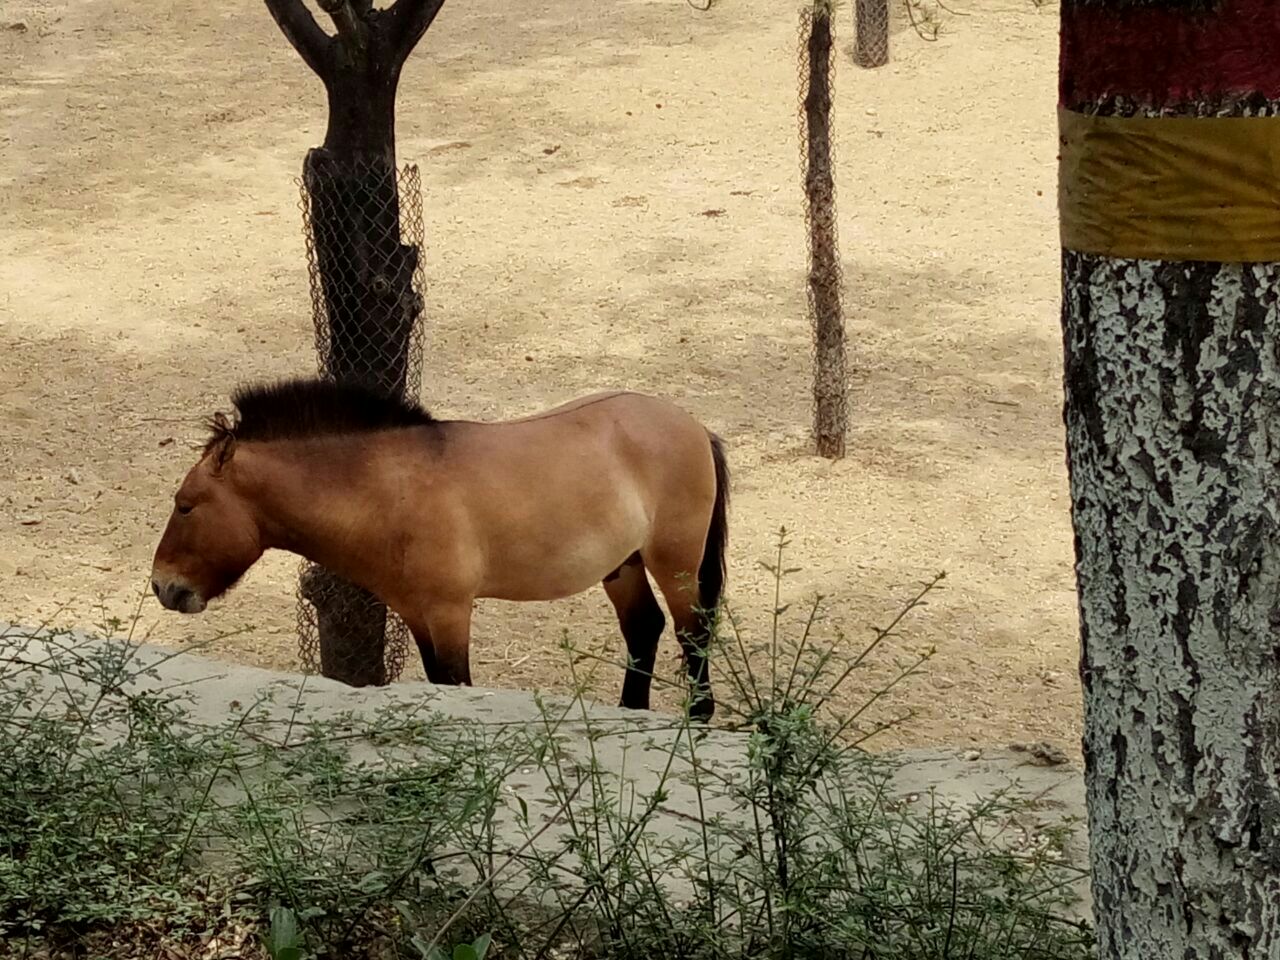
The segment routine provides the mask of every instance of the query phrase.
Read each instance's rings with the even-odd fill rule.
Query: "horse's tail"
[[[730,476],[722,439],[718,436],[708,431],[714,465],[716,492],[702,560],[698,574],[699,592],[699,603],[706,616],[713,618],[719,605],[726,577],[726,551],[728,535],[727,518],[729,499]]]

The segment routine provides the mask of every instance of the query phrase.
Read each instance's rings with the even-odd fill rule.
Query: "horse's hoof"
[[[688,714],[691,720],[695,720],[701,722],[709,722],[713,715],[715,710],[715,703],[711,698],[707,697],[698,699],[691,703],[688,709]]]

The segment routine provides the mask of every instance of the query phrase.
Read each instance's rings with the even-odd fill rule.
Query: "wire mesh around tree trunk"
[[[889,59],[889,35],[890,15],[889,0],[853,0],[855,35],[854,60],[857,65],[867,68],[872,68],[885,65]]]
[[[805,215],[809,268],[807,289],[809,314],[813,332],[813,430],[818,453],[831,459],[844,456],[848,419],[846,338],[842,302],[843,273],[839,254],[833,162],[834,135],[832,117],[835,58],[834,22],[829,8],[816,4],[800,10],[798,54],[799,105],[798,116],[801,169],[806,201]]]
[[[313,305],[316,350],[320,375],[338,381],[356,381],[389,394],[417,398],[421,380],[424,288],[422,257],[424,238],[419,172],[415,165],[397,169],[383,160],[337,162],[322,149],[309,152],[299,184]],[[407,626],[367,591],[306,560],[300,567],[297,612],[300,657],[305,669],[358,686],[385,684],[398,677],[406,661],[412,638]]]

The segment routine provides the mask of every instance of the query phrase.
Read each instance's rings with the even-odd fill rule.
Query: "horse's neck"
[[[342,567],[359,564],[369,539],[366,535],[369,524],[376,516],[376,471],[367,469],[367,452],[360,442],[344,443],[330,440],[304,443],[247,444],[235,456],[244,459],[237,474],[240,493],[253,504],[264,549],[283,549],[343,573]]]

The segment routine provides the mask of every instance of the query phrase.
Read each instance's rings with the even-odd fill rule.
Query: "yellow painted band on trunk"
[[[1096,117],[1059,109],[1059,209],[1062,247],[1074,251],[1128,259],[1196,260],[1219,262],[1280,262],[1280,118],[1130,118]]]

